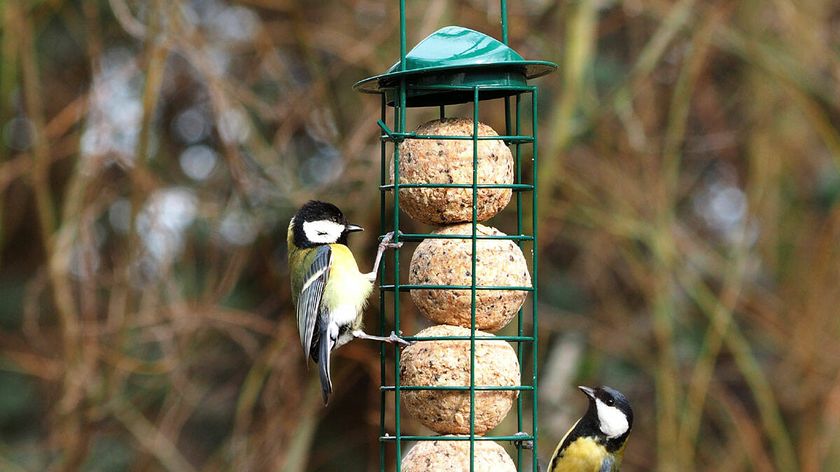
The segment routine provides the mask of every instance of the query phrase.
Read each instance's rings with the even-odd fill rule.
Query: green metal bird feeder
[[[405,0],[399,0],[400,60],[383,74],[362,80],[353,86],[357,91],[381,95],[380,137],[381,163],[380,189],[381,233],[394,230],[396,242],[419,242],[429,238],[451,238],[469,241],[472,246],[471,283],[467,285],[420,285],[400,281],[400,249],[395,250],[394,263],[383,267],[380,276],[380,332],[386,334],[388,320],[392,320],[393,328],[400,333],[401,294],[416,289],[469,291],[471,298],[469,336],[403,336],[408,341],[470,341],[470,381],[468,386],[401,386],[400,346],[396,346],[393,385],[388,384],[386,346],[381,347],[380,470],[390,470],[389,448],[393,448],[396,470],[401,470],[404,449],[407,442],[428,441],[469,441],[470,472],[475,469],[475,448],[478,440],[515,444],[515,462],[517,470],[538,470],[537,445],[538,434],[537,407],[537,289],[538,273],[537,216],[538,90],[528,80],[550,73],[558,66],[550,62],[525,60],[507,45],[507,3],[501,0],[501,42],[480,32],[457,26],[443,27],[406,52]],[[400,233],[401,190],[418,188],[472,190],[471,234],[457,235],[434,233]],[[408,139],[444,141],[451,140],[472,141],[472,180],[464,182],[400,183],[400,143]],[[402,432],[402,395],[409,390],[467,391],[470,400],[469,435],[407,435]],[[478,241],[487,239],[510,240],[520,248],[531,248],[530,267],[532,285],[523,287],[489,286],[478,284],[476,257]],[[479,290],[512,290],[526,291],[530,296],[530,309],[520,308],[516,316],[517,335],[490,337],[476,333],[476,301]],[[501,340],[514,344],[520,368],[520,385],[509,387],[476,385],[476,342],[485,339]],[[406,131],[406,119],[412,107],[438,107],[440,119],[446,118],[447,105],[472,104],[472,135],[430,135]],[[476,434],[476,391],[516,390],[516,431],[483,435]],[[479,234],[477,205],[480,189],[510,189],[514,194],[516,213],[516,234],[498,236]],[[479,142],[486,139],[501,140],[511,149],[514,161],[514,180],[508,184],[479,183]],[[504,100],[505,132],[490,138],[479,133],[480,102]],[[393,394],[394,422],[386,421],[386,399]],[[386,169],[389,149],[393,152],[393,174]],[[527,172],[523,173],[523,162],[528,156],[532,160]],[[389,217],[388,194],[393,198],[393,216]],[[386,303],[386,293],[392,293],[392,303]],[[525,414],[529,402],[532,415]]]

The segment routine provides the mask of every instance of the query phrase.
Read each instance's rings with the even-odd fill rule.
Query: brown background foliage
[[[285,261],[285,229],[294,208],[313,197],[337,201],[358,224],[378,228],[378,99],[352,92],[351,83],[387,69],[398,55],[397,2],[342,0],[310,2],[287,0],[6,0],[0,8],[0,470],[374,470],[378,467],[379,367],[377,346],[356,342],[336,353],[336,395],[329,408],[323,408],[313,374],[305,370],[292,317]],[[561,70],[541,80],[540,264],[541,454],[544,458],[585,405],[573,385],[608,383],[632,398],[637,418],[625,459],[625,470],[837,470],[840,463],[840,167],[840,36],[840,8],[831,0],[652,1],[510,1],[511,45],[526,57],[558,61]],[[498,2],[482,0],[408,2],[409,46],[441,26],[456,23],[497,35]],[[375,235],[368,231],[351,244],[361,260],[371,257]]]

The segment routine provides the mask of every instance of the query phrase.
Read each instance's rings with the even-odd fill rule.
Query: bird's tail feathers
[[[332,387],[330,373],[330,353],[336,341],[332,336],[331,337],[328,328],[321,331],[320,336],[320,350],[318,362],[319,366],[320,380],[322,388],[322,392],[325,406],[328,404],[330,394],[332,393]]]

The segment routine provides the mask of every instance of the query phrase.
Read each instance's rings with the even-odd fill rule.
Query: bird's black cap
[[[293,224],[294,244],[301,248],[308,248],[323,244],[314,242],[308,238],[304,229],[304,223],[308,222],[323,221],[329,221],[345,227],[344,230],[339,238],[335,242],[341,244],[346,244],[348,233],[363,230],[360,226],[350,224],[340,209],[332,203],[315,200],[311,200],[306,203],[298,210],[293,218]]]
[[[340,209],[332,203],[315,200],[310,200],[301,207],[296,213],[294,218],[297,223],[325,220],[331,221],[342,224],[346,224],[346,219]]]

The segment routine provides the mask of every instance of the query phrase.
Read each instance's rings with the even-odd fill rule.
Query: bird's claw
[[[533,441],[528,439],[523,439],[529,437],[528,433],[522,432],[518,432],[513,435],[516,436],[520,436],[524,438],[522,439],[513,440],[512,442],[517,448],[522,449],[529,449],[527,450],[533,449]]]
[[[415,343],[413,342],[407,341],[398,336],[393,330],[388,337],[370,335],[361,330],[355,330],[351,332],[354,338],[370,340],[381,342],[386,342],[392,344],[400,344],[404,346],[409,346]]]
[[[403,246],[403,242],[397,242],[399,243],[392,242],[395,234],[392,230],[385,235],[380,243],[380,247],[384,249],[395,249],[399,248]],[[402,231],[398,231],[398,235],[402,235]]]
[[[416,342],[408,341],[400,337],[399,337],[393,330],[388,338],[389,342],[394,343],[396,343],[405,346],[409,346],[415,343]]]

